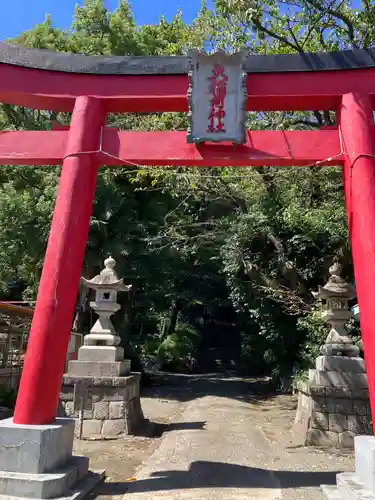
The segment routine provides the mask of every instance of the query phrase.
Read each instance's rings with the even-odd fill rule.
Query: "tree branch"
[[[287,39],[287,38],[272,31],[267,28],[261,24],[261,23],[258,19],[254,19],[253,22],[254,26],[260,31],[281,42],[285,44],[294,50],[299,51],[298,47]]]
[[[318,17],[316,21],[312,25],[309,29],[304,40],[302,44],[302,48],[304,47],[312,33],[318,24],[320,23],[324,16],[325,15],[328,13],[328,9],[327,9],[320,15],[322,16]],[[321,42],[323,38],[322,31],[320,32],[321,40]],[[329,8],[333,6],[335,0],[333,0],[332,4],[329,7]],[[324,40],[322,45],[325,46]]]
[[[300,44],[295,35],[293,29],[290,24],[290,20],[288,19],[287,23],[288,25],[288,30],[290,34],[293,39],[298,51],[301,52],[303,52],[303,48]]]
[[[312,127],[317,128],[319,129],[321,125],[320,124],[316,122],[311,120],[307,120],[297,119],[292,122],[292,125],[304,125]]]
[[[17,174],[26,182],[29,187],[34,188],[41,192],[45,191],[41,187],[35,184],[31,183],[30,182],[27,178],[27,177],[22,174],[22,173],[18,171]]]
[[[358,46],[354,43],[355,39],[355,33],[354,26],[349,17],[342,13],[338,9],[343,5],[344,1],[343,0],[335,10],[330,6],[326,9],[315,0],[306,0],[306,2],[312,6],[317,10],[321,12],[324,12],[336,18],[341,20],[347,27],[349,36],[352,42],[354,47]]]

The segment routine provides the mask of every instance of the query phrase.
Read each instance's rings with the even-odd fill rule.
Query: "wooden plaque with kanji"
[[[189,109],[189,128],[187,138],[187,142],[193,143],[198,142],[229,142],[242,144],[246,142],[245,120],[246,90],[245,82],[244,63],[245,53],[241,52],[229,55],[224,52],[220,51],[210,55],[197,51],[189,51],[190,66],[189,71],[189,80],[190,84],[188,93]]]

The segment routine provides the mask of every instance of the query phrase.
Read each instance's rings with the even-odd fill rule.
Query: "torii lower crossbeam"
[[[198,146],[186,142],[186,132],[119,132],[113,129],[103,128],[98,149],[101,150],[94,155],[98,162],[109,166],[124,165],[128,164],[158,166],[199,166],[203,167],[220,166],[267,166],[310,165],[318,162],[323,165],[341,164],[343,160],[338,128],[314,131],[248,131],[246,145],[216,144],[202,144]],[[69,131],[33,131],[5,132],[0,135],[0,165],[52,165],[61,164],[67,152]]]

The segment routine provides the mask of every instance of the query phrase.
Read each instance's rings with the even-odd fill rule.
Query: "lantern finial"
[[[111,255],[104,261],[105,268],[113,270],[115,268],[116,264],[115,258],[114,260]]]

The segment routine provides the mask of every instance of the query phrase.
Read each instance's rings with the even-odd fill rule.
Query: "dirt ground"
[[[337,450],[327,450],[304,447],[302,436],[295,431],[292,426],[296,408],[296,400],[292,396],[286,395],[268,394],[261,381],[252,379],[239,379],[214,375],[196,376],[164,375],[155,379],[152,386],[142,391],[142,405],[145,416],[151,422],[137,435],[116,440],[98,441],[76,441],[74,453],[89,456],[91,469],[106,469],[106,481],[90,496],[99,500],[114,500],[125,494],[128,486],[143,463],[158,448],[165,433],[172,429],[173,423],[177,422],[187,403],[210,394],[219,397],[239,399],[247,403],[255,425],[272,446],[272,454],[262,467],[279,468],[285,471],[297,471],[311,472],[317,485],[319,481],[329,484],[334,482],[336,472],[354,470],[354,459],[352,453],[342,453]],[[282,499],[291,500],[303,498],[320,499],[319,487],[313,493],[294,490],[292,485],[287,486]]]

